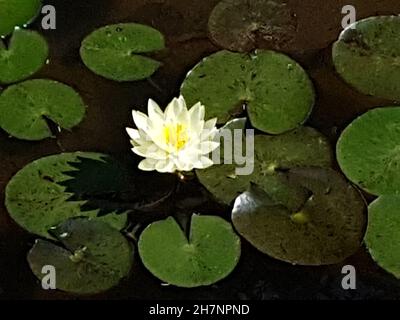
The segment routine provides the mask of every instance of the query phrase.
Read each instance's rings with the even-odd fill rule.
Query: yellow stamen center
[[[169,125],[166,125],[163,132],[166,143],[175,150],[178,151],[184,147],[188,141],[188,137],[186,128],[184,125],[180,124],[173,124]]]

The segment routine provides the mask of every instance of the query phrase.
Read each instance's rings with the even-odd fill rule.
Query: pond
[[[78,1],[55,0],[43,2],[54,6],[58,12],[56,30],[42,30],[40,17],[29,27],[43,34],[49,45],[49,61],[33,78],[48,78],[67,84],[79,92],[88,108],[84,120],[70,131],[64,130],[53,138],[32,142],[12,138],[4,131],[0,131],[0,198],[5,199],[5,188],[12,177],[28,163],[43,157],[64,152],[86,151],[110,154],[130,167],[138,179],[130,191],[134,200],[157,197],[157,192],[166,194],[176,180],[155,174],[149,179],[136,169],[140,158],[130,151],[131,147],[125,128],[133,126],[132,109],[147,113],[148,98],[152,99],[164,108],[175,97],[179,97],[181,85],[187,74],[200,60],[220,50],[215,37],[221,37],[221,30],[210,35],[208,28],[208,18],[219,0],[96,0]],[[119,285],[104,293],[85,297],[93,299],[256,299],[392,299],[400,297],[400,281],[382,269],[374,262],[365,246],[343,262],[326,266],[296,266],[276,260],[262,253],[242,238],[241,243],[241,258],[235,270],[225,279],[209,286],[187,289],[164,285],[146,269],[136,251],[132,269],[128,278],[122,280]],[[395,105],[392,101],[365,95],[345,83],[336,71],[331,58],[332,46],[342,30],[342,8],[349,3],[341,0],[325,0],[321,6],[321,0],[287,0],[286,10],[292,14],[282,13],[283,31],[262,45],[284,52],[299,63],[309,75],[315,87],[316,101],[312,114],[306,124],[324,134],[332,146],[336,145],[341,133],[354,119],[377,106]],[[163,64],[149,79],[129,82],[117,82],[100,77],[87,68],[80,57],[81,40],[95,30],[108,24],[134,22],[150,26],[160,31],[166,38],[166,49],[150,55]],[[30,269],[27,259],[27,254],[38,237],[27,232],[16,224],[8,213],[2,199],[0,206],[0,299],[75,299],[79,296],[58,291],[45,291]],[[132,225],[140,224],[132,233],[133,238],[150,223],[173,215],[183,221],[192,213],[220,216],[231,222],[231,209],[214,201],[196,179],[187,181],[174,199],[132,215],[130,219]],[[358,20],[375,15],[391,15],[400,13],[400,3],[396,0],[353,0]],[[357,271],[357,290],[342,290],[342,268],[346,265],[354,265]],[[376,198],[365,193],[368,203]],[[333,167],[340,169],[336,162]]]

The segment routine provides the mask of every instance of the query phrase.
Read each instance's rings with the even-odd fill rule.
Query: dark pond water
[[[15,224],[9,217],[3,205],[4,189],[11,176],[32,160],[48,155],[65,151],[96,151],[113,154],[130,161],[134,167],[140,160],[129,152],[129,143],[124,128],[132,125],[131,108],[145,110],[149,96],[164,105],[178,94],[180,84],[186,74],[201,58],[219,50],[207,37],[207,18],[218,0],[93,0],[79,1],[56,0],[44,2],[53,5],[57,8],[57,30],[42,32],[48,40],[51,47],[51,61],[36,77],[47,77],[67,83],[77,89],[82,95],[89,107],[85,121],[71,132],[64,132],[56,138],[35,143],[19,141],[9,138],[4,132],[0,132],[0,275],[0,298],[25,299],[75,299],[76,297],[62,293],[43,291],[28,267],[25,256],[35,239]],[[211,287],[190,290],[161,286],[159,281],[149,274],[137,259],[130,277],[113,290],[92,298],[171,299],[334,299],[400,298],[400,282],[380,269],[370,258],[364,247],[354,256],[339,265],[313,268],[292,266],[272,259],[262,254],[243,241],[243,254],[238,268],[225,280]],[[302,64],[312,77],[318,94],[318,100],[309,124],[323,132],[335,143],[341,130],[358,115],[375,106],[389,103],[365,96],[356,92],[343,83],[333,70],[330,58],[330,46],[341,30],[341,10],[344,5],[351,3],[357,8],[358,19],[377,14],[400,14],[400,4],[399,0],[288,0],[290,8],[296,12],[298,21],[297,41],[288,53]],[[165,33],[168,43],[168,52],[162,55],[163,67],[148,81],[120,84],[100,78],[86,69],[79,58],[79,48],[81,40],[97,27],[112,23],[133,21],[151,25]],[[191,206],[198,212],[229,217],[228,212],[209,202],[196,207],[197,196],[199,187],[189,182],[180,200],[187,199],[182,208]],[[344,264],[353,264],[358,272],[358,290],[348,292],[341,289],[341,269]],[[157,189],[158,180],[148,180],[146,188]],[[150,220],[156,217],[154,212],[141,219]],[[40,30],[40,25],[37,21],[33,28]],[[163,214],[167,214],[170,209],[167,205]]]

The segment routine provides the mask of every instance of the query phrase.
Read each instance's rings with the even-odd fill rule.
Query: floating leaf
[[[72,217],[83,216],[104,221],[119,230],[125,226],[127,221],[127,214],[118,215],[112,214],[97,218],[99,210],[83,211],[82,208],[86,201],[75,201],[70,198],[75,194],[67,192],[61,184],[71,178],[66,174],[74,169],[70,163],[79,162],[79,158],[86,158],[100,160],[108,156],[101,154],[76,152],[78,153],[66,153],[42,158],[31,163],[17,173],[8,184],[6,188],[6,197],[5,204],[12,218],[22,227],[30,232],[44,237],[51,238],[47,231],[52,227]]]
[[[4,83],[7,84],[20,81],[25,79],[32,75],[41,69],[44,65],[48,56],[48,46],[46,41],[39,33],[22,29],[16,29],[13,34],[8,48],[6,48],[0,39],[0,83]]]
[[[308,166],[325,167],[330,167],[332,162],[332,154],[330,145],[326,138],[315,130],[307,127],[301,127],[291,132],[277,136],[255,136],[255,155],[254,159],[249,157],[248,163],[254,162],[254,172],[250,175],[237,175],[236,169],[241,166],[234,164],[229,164],[215,165],[207,169],[196,171],[199,181],[220,201],[228,205],[238,196],[249,188],[250,184],[255,184],[267,191],[274,197],[275,201],[294,207],[303,202],[305,196],[309,196],[304,191],[289,187],[284,174],[285,171],[292,168]]]
[[[310,114],[315,99],[312,83],[305,72],[298,63],[285,55],[271,51],[258,51],[252,56],[225,51],[221,51],[206,58],[201,62],[189,73],[182,86],[181,90],[188,103],[192,104],[201,101],[206,107],[206,118],[212,118],[217,117],[220,124],[225,123],[243,112],[243,107],[247,106],[249,117],[253,126],[265,132],[273,134],[279,134],[293,129],[306,121]]]
[[[400,100],[400,17],[396,16],[377,16],[358,21],[355,25],[344,30],[339,39],[333,46],[333,58],[336,69],[343,78],[347,82],[363,93],[383,98],[395,100]]]
[[[293,43],[297,22],[295,17],[286,4],[279,1],[251,0],[222,0],[214,9],[210,17],[208,25],[211,38],[215,43],[224,48],[232,51],[247,52],[257,48],[263,48],[270,47],[277,49],[286,48]]]
[[[397,278],[400,279],[400,216],[399,212],[400,204],[400,196],[382,196],[369,206],[368,228],[365,240],[370,253],[375,261],[384,269],[392,274]]]
[[[4,0],[0,2],[0,36],[6,36],[9,34],[11,34],[16,26],[22,26],[28,23],[37,16],[40,10],[42,4],[42,0]]]
[[[236,230],[259,250],[279,260],[302,265],[321,265],[338,263],[356,252],[359,248],[363,239],[365,223],[364,202],[358,191],[350,185],[337,173],[331,169],[303,168],[301,169],[293,169],[288,172],[289,181],[293,184],[298,184],[309,190],[311,195],[299,211],[291,211],[286,206],[275,203],[265,192],[252,189],[238,197],[235,203],[232,215],[232,219]]]
[[[117,285],[121,279],[128,275],[133,261],[133,248],[119,231],[100,221],[89,220],[84,218],[78,218],[69,220],[52,229],[51,234],[62,243],[59,245],[49,241],[37,240],[34,246],[28,254],[28,261],[33,272],[40,280],[48,274],[42,272],[44,266],[51,266],[55,267],[56,277],[55,285],[57,289],[77,294],[93,294],[105,291]]]
[[[95,31],[84,39],[80,51],[81,57],[86,66],[93,72],[108,79],[119,81],[132,81],[144,79],[150,77],[160,66],[161,63],[144,55],[163,50],[165,46],[163,35],[158,31],[148,26],[132,23],[125,23],[106,26]]]
[[[173,218],[169,218],[163,221],[156,222],[147,227],[140,237],[139,244],[139,253],[143,263],[152,274],[163,281],[179,287],[194,287],[210,285],[224,278],[230,274],[237,264],[240,256],[240,239],[233,231],[231,225],[221,218],[214,216],[203,216],[193,215],[189,239]]]
[[[27,81],[8,87],[0,96],[0,127],[14,137],[25,140],[40,140],[53,136],[47,122],[46,118],[57,124],[61,128],[69,130],[80,123],[85,116],[86,108],[79,94],[70,87],[57,81],[37,79]]]
[[[372,110],[358,118],[345,129],[340,138],[337,147],[337,156],[339,164],[342,170],[349,179],[366,191],[375,195],[396,194],[400,194],[400,107],[386,107]]]

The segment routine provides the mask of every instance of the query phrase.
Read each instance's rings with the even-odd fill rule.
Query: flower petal
[[[214,165],[213,161],[210,158],[206,157],[201,157],[201,159],[195,164],[195,168],[198,169],[205,169]]]
[[[205,141],[201,143],[200,144],[200,152],[203,156],[204,155],[208,154],[220,147],[220,143],[212,141]]]
[[[138,166],[139,169],[145,171],[154,171],[157,161],[152,159],[145,159],[141,161]]]
[[[169,160],[161,160],[163,161],[158,161],[156,164],[156,170],[161,173],[172,173],[176,171],[176,168],[174,162]]]
[[[145,132],[147,129],[148,118],[144,113],[137,111],[133,110],[132,113],[133,119],[138,129],[143,129]]]

